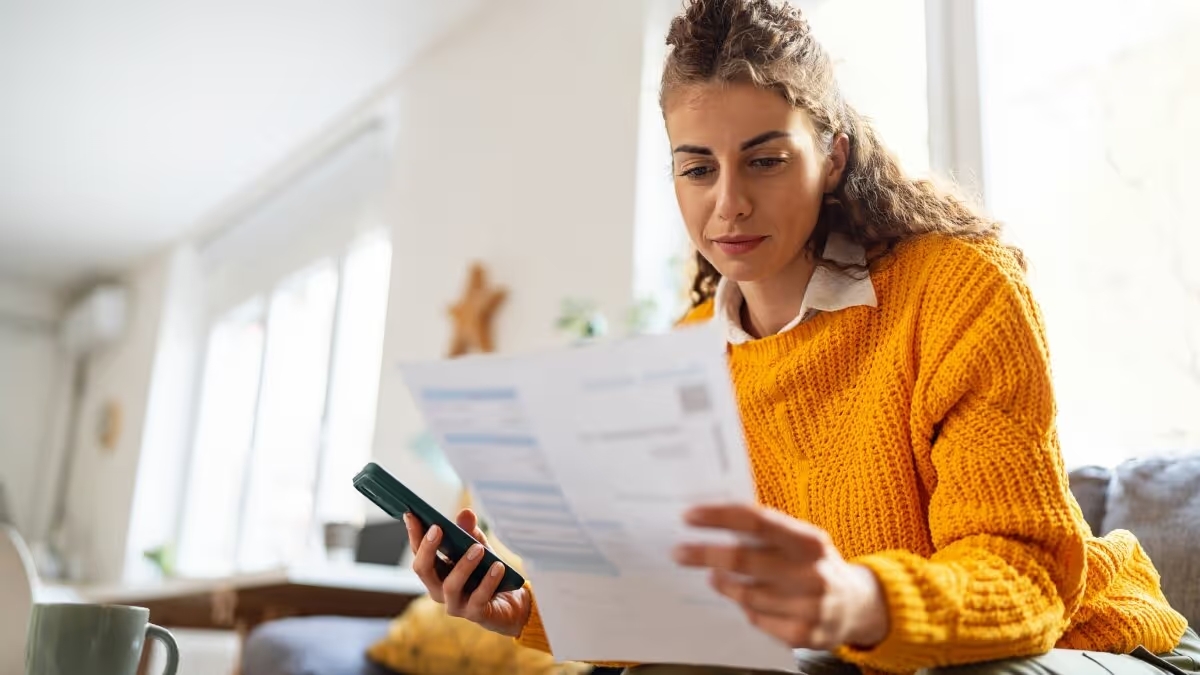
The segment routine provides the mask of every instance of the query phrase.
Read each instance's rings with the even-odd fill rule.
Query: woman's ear
[[[827,159],[826,174],[823,189],[824,193],[829,193],[836,189],[842,178],[848,161],[849,141],[847,134],[839,133],[832,140],[829,154]]]

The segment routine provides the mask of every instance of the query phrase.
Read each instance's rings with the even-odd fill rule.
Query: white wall
[[[27,534],[33,527],[35,500],[39,490],[40,462],[50,436],[50,411],[57,375],[62,366],[58,350],[56,331],[61,304],[55,294],[0,281],[0,481],[7,495],[8,506],[19,530]]]
[[[522,351],[562,343],[552,327],[564,296],[591,297],[610,317],[622,316],[631,302],[639,102],[644,9],[642,2],[586,2],[582,0],[518,0],[486,8],[413,66],[401,83],[397,159],[388,217],[393,224],[393,271],[375,445],[376,458],[414,484],[436,505],[449,509],[454,496],[407,454],[408,443],[421,427],[394,367],[400,361],[442,357],[449,342],[447,308],[460,292],[470,260],[485,262],[495,282],[508,287],[511,295],[497,316],[496,337],[499,351]]]
[[[125,551],[151,385],[151,381],[172,257],[162,253],[144,262],[121,280],[130,292],[130,305],[126,332],[118,342],[89,357],[85,366],[86,388],[80,407],[69,482],[65,534],[72,556],[71,565],[78,565],[85,581],[114,581],[121,578],[124,570]],[[113,450],[102,449],[97,433],[102,408],[110,400],[122,408],[122,432]]]
[[[62,309],[61,299],[57,293],[40,287],[12,281],[0,280],[0,315],[9,320],[38,324],[44,327],[52,327],[60,317]]]

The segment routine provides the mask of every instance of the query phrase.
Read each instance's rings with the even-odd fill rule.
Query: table
[[[323,615],[362,617],[392,617],[400,614],[411,601],[425,593],[425,588],[410,569],[392,566],[345,563],[290,568],[212,579],[170,580],[142,586],[91,587],[79,590],[85,602],[131,605],[149,608],[152,622],[167,628],[194,629],[219,629],[236,631],[242,640],[257,626],[271,620],[289,617]],[[146,648],[139,673],[146,672],[149,652]]]

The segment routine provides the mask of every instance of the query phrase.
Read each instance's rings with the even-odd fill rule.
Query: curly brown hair
[[[843,99],[830,58],[813,36],[801,11],[771,0],[686,0],[683,12],[671,22],[666,41],[670,49],[665,62],[659,99],[665,113],[667,96],[683,86],[708,83],[747,83],[776,92],[795,107],[808,111],[818,132],[820,145],[829,153],[837,136],[843,134],[850,140],[846,167],[839,185],[826,197],[808,247],[820,264],[850,271],[850,267],[819,258],[830,232],[840,232],[868,250],[868,262],[863,271],[905,239],[932,232],[973,239],[999,238],[1000,224],[982,215],[947,186],[908,177],[893,154],[881,143],[871,123]],[[693,307],[713,297],[721,273],[698,252],[691,296]]]

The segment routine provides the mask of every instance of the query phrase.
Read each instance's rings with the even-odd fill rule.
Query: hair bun
[[[682,12],[672,20],[666,38],[666,44],[673,48],[676,62],[690,65],[691,77],[712,77],[722,62],[753,52],[772,54],[777,57],[810,37],[809,26],[799,10],[784,3],[770,0],[686,0]]]

